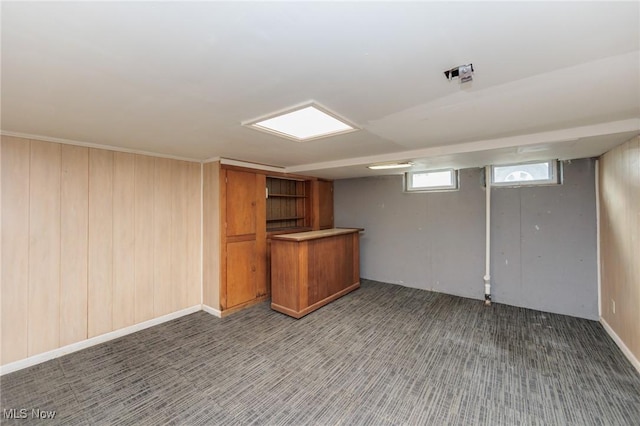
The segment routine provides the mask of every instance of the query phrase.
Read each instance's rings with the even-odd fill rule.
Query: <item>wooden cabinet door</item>
[[[257,197],[257,182],[255,173],[232,170],[226,170],[226,189],[225,193],[226,197],[225,203],[226,211],[226,236],[233,236],[255,234],[257,229],[256,211]]]
[[[255,299],[257,294],[257,270],[256,259],[257,249],[255,240],[249,240],[230,243],[226,245],[226,263],[227,277],[226,283],[227,309]]]
[[[319,225],[320,229],[334,228],[334,219],[333,212],[334,208],[333,195],[333,181],[326,181],[318,180],[319,196]]]

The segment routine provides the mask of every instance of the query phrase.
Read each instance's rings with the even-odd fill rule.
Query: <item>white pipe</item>
[[[486,207],[486,236],[485,259],[485,273],[484,277],[485,293],[485,305],[491,305],[490,265],[490,255],[491,243],[490,239],[491,225],[491,166],[485,166],[485,185]]]
[[[599,318],[602,318],[602,303],[601,274],[601,228],[600,205],[601,195],[599,179],[600,173],[600,163],[599,159],[595,159],[595,175],[596,209],[596,246],[597,268],[598,301],[598,312]]]

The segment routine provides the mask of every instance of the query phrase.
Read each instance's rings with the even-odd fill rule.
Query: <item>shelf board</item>
[[[286,194],[280,194],[270,193],[269,192],[268,197],[288,198],[306,198],[306,195]]]
[[[304,216],[289,216],[291,217],[272,218],[267,218],[267,222],[268,222],[287,221],[292,220],[304,219]]]
[[[267,228],[267,231],[268,235],[276,235],[286,233],[292,233],[303,232],[312,230],[312,228],[310,227],[275,227],[273,228]]]

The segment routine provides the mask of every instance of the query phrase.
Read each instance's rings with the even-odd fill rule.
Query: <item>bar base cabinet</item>
[[[272,236],[271,241],[271,292],[272,299],[271,308],[294,318],[299,318],[360,287],[359,264],[359,228],[336,228],[323,230]]]

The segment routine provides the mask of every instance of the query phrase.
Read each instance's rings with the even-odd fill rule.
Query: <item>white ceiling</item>
[[[555,158],[594,157],[640,133],[640,6],[638,2],[410,2],[77,2],[2,2],[2,72],[1,129],[6,134],[32,135],[200,160],[222,157],[283,167],[288,171],[337,178],[379,174],[363,167],[374,162],[413,160],[416,168],[481,166],[485,164]],[[312,99],[362,127],[358,132],[306,142],[296,142],[244,128],[241,123]],[[471,62],[475,69],[474,82],[447,81],[442,71]]]

